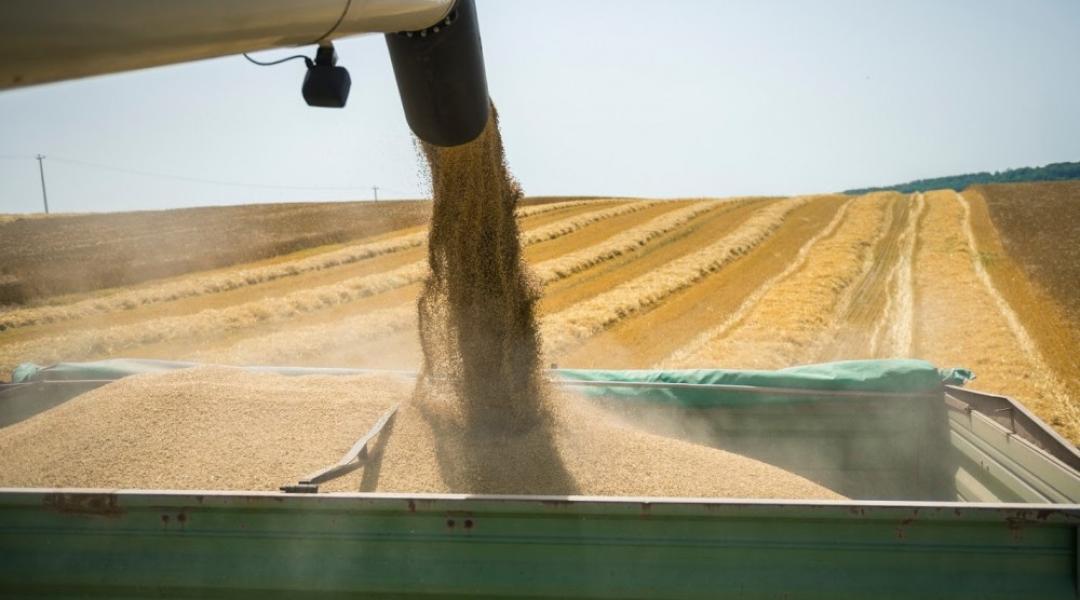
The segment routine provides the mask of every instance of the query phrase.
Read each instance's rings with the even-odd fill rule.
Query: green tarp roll
[[[961,385],[975,376],[966,369],[940,370],[929,362],[909,359],[844,361],[801,366],[771,371],[705,369],[683,370],[592,370],[562,369],[555,372],[563,381],[581,388],[583,393],[689,406],[740,405],[813,401],[828,398],[882,396],[920,396],[941,394],[945,384]]]
[[[683,370],[621,370],[555,369],[549,375],[586,394],[689,406],[740,405],[800,402],[828,399],[877,396],[920,396],[940,394],[945,384],[962,384],[974,377],[965,369],[940,370],[926,361],[905,359],[836,362],[802,366],[772,371],[705,369]],[[13,372],[13,382],[91,380],[113,380],[132,375],[194,367],[198,363],[131,359],[112,359],[86,363],[60,363],[45,367],[28,363],[20,366]],[[272,367],[246,367],[244,369],[290,375],[321,374],[355,374],[375,371],[359,369]],[[413,376],[411,372],[393,372],[400,375]]]

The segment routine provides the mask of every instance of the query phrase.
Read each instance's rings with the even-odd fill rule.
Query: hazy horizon
[[[529,196],[574,195],[673,197],[807,194],[905,182],[916,179],[1080,160],[1080,77],[1074,63],[1080,52],[1080,3],[1058,1],[859,2],[848,0],[807,5],[798,2],[664,3],[598,1],[529,3],[478,1],[490,90],[499,109],[510,166]],[[44,154],[50,206],[54,212],[141,210],[257,202],[367,200],[377,184],[382,199],[423,196],[422,167],[405,124],[382,36],[364,36],[335,44],[354,81],[348,108],[338,110],[308,108],[300,98],[301,63],[257,68],[239,56],[0,92],[0,213],[40,212],[41,196],[36,154]],[[270,58],[297,52],[288,48],[259,55]]]

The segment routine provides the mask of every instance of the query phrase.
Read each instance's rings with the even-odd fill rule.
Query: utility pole
[[[377,185],[372,187],[373,190],[374,200],[376,203],[378,200],[378,192],[379,188]]]
[[[42,194],[45,214],[49,214],[49,210],[47,196],[45,179],[43,167],[43,161],[45,156],[41,154],[37,154],[36,157],[39,163],[39,171],[41,183]]]

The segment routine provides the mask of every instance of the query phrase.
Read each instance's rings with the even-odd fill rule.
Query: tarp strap
[[[552,383],[565,386],[644,389],[652,388],[659,389],[676,389],[699,390],[720,393],[727,391],[767,394],[786,396],[803,396],[833,398],[911,398],[915,397],[940,398],[942,394],[941,390],[932,392],[892,392],[848,390],[808,389],[727,384],[626,381],[595,381],[560,379],[551,379]]]

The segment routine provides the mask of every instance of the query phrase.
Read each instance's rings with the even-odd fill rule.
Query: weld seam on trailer
[[[408,533],[407,537],[400,533],[375,534],[335,532],[315,533],[288,530],[251,532],[232,530],[192,529],[163,530],[159,533],[149,533],[145,528],[111,529],[105,532],[95,529],[59,531],[51,528],[3,528],[0,533],[43,534],[77,537],[122,537],[136,534],[140,536],[170,538],[178,536],[213,538],[284,540],[357,541],[411,544],[419,542],[430,542],[444,544],[471,544],[529,546],[580,546],[580,536],[507,536],[472,534],[465,535]],[[823,550],[853,552],[923,553],[928,550],[940,550],[945,547],[954,552],[973,555],[995,556],[999,555],[1012,556],[1021,553],[1026,556],[1073,556],[1073,551],[1056,546],[1024,546],[1022,550],[1012,547],[991,548],[981,544],[943,544],[939,542],[905,542],[899,547],[891,540],[876,542],[774,542],[739,539],[680,541],[667,537],[645,537],[636,535],[628,538],[588,536],[590,546],[632,547],[653,547],[689,549],[750,549],[808,551],[819,551]]]
[[[1023,479],[1028,480],[1045,487],[1047,491],[1060,496],[1056,501],[1067,502],[1070,497],[1080,499],[1080,476],[1045,452],[1038,452],[1033,444],[1016,434],[1010,433],[989,417],[977,412],[973,412],[970,421],[972,433],[987,452],[993,451],[995,460],[1014,471],[1019,471],[1026,475]],[[1004,445],[1013,445],[1016,449],[1011,453]]]
[[[966,439],[978,441],[977,448],[986,456],[1011,471],[1020,472],[1025,480],[1030,479],[1038,483],[1041,493],[1058,496],[1058,502],[1068,502],[1075,499],[1080,499],[1080,479],[1071,468],[1064,464],[1056,457],[1039,448],[1018,433],[1008,431],[997,422],[975,410],[967,411],[950,406],[949,419],[953,429],[962,428],[970,434]],[[1022,459],[1000,447],[1000,442],[988,436],[1005,437],[1008,444],[1015,444]],[[1006,462],[998,457],[1005,457]]]
[[[1022,404],[1008,396],[950,385],[946,385],[946,399],[952,398],[983,414],[987,414],[986,408],[977,404],[995,403],[998,407],[1013,408],[1021,417],[1014,420],[1023,426],[1022,432],[1038,447],[1051,454],[1074,469],[1080,471],[1080,450],[1053,429],[1047,426]],[[1032,435],[1043,439],[1034,439]],[[1033,431],[1023,431],[1029,428]]]
[[[1044,502],[1049,503],[1053,500],[1046,494],[1030,485],[1011,470],[993,453],[987,451],[979,441],[978,437],[969,431],[962,429],[951,429],[950,434],[953,441],[953,446],[964,456],[978,466],[993,474],[996,482],[1004,487],[1023,501],[1030,502]]]
[[[1029,485],[1002,464],[992,455],[986,452],[976,441],[977,437],[962,429],[951,429],[950,434],[954,448],[976,465],[993,474],[995,480],[1013,494],[1023,501],[1042,503],[1043,502],[1050,502],[1050,498]]]
[[[1056,496],[1055,502],[1067,502],[1071,499],[1080,499],[1080,477],[1055,457],[1043,451],[1017,433],[1008,431],[999,423],[978,411],[972,411],[964,415],[950,414],[950,421],[969,433],[965,437],[977,446],[981,452],[1011,472],[1020,474],[1023,481],[1030,481],[1042,494]],[[1013,453],[1002,447],[1002,438],[1005,445],[1014,444],[1016,449]]]
[[[979,481],[977,476],[962,466],[959,466],[955,475],[955,484],[957,488],[957,492],[958,500],[964,502],[985,502],[994,500],[998,497],[987,487],[983,483]]]

